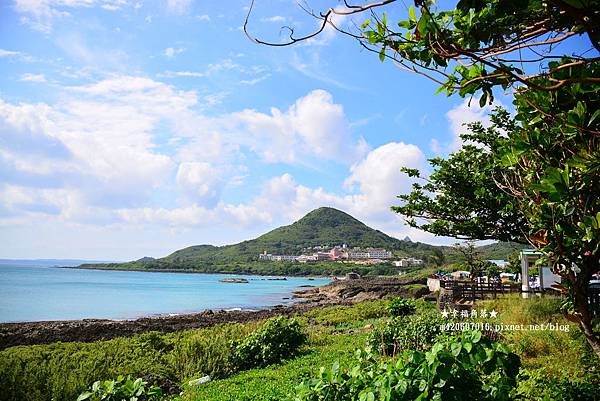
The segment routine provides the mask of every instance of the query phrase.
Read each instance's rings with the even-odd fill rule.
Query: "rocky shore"
[[[133,320],[88,319],[71,321],[54,321],[19,323],[0,323],[0,350],[17,345],[27,345],[57,342],[88,342],[132,335],[150,331],[172,332],[176,331],[208,327],[221,323],[242,323],[264,319],[277,315],[295,315],[311,309],[329,305],[348,304],[367,300],[380,299],[389,296],[418,297],[426,296],[429,292],[422,281],[409,281],[396,278],[372,278],[352,280],[336,280],[325,286],[309,288],[295,291],[293,296],[300,301],[287,306],[280,306],[258,311],[216,311],[208,310],[200,313],[141,318]]]

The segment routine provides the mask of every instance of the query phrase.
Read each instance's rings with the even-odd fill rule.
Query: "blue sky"
[[[406,72],[362,50],[356,42],[328,30],[314,40],[282,49],[253,44],[240,30],[250,1],[215,2],[184,0],[154,1],[104,0],[19,0],[0,3],[0,258],[88,258],[126,260],[146,256],[163,256],[183,246],[205,243],[224,244],[251,238],[279,225],[289,224],[317,206],[334,206],[391,235],[434,243],[453,243],[406,227],[389,209],[398,194],[407,191],[411,183],[398,171],[401,166],[427,168],[426,159],[460,147],[458,136],[462,122],[484,119],[489,108],[469,107],[463,99],[434,94],[437,84]],[[299,9],[294,1],[258,1],[249,29],[260,38],[278,40],[284,24],[308,33],[318,24]],[[327,3],[312,2],[314,9],[324,9]],[[497,100],[507,106],[511,100],[501,97]]]

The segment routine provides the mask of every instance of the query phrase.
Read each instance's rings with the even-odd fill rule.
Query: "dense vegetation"
[[[312,310],[298,317],[296,324],[289,320],[273,320],[269,323],[231,324],[171,334],[149,333],[132,337],[91,343],[59,343],[47,345],[14,347],[0,352],[0,386],[3,400],[75,400],[78,394],[91,390],[93,382],[117,379],[119,375],[130,376],[133,384],[136,378],[153,374],[180,384],[183,395],[176,397],[186,401],[199,400],[229,401],[282,400],[306,396],[315,390],[316,381],[330,379],[331,368],[337,361],[337,376],[348,378],[357,364],[356,349],[367,350],[369,343],[376,352],[378,333],[387,327],[395,328],[390,338],[398,344],[396,353],[363,355],[364,371],[354,373],[357,386],[364,390],[380,384],[367,379],[369,371],[382,381],[390,376],[381,367],[387,365],[392,375],[398,374],[397,366],[420,366],[425,370],[426,353],[434,350],[437,360],[464,379],[476,384],[472,391],[482,391],[481,381],[498,387],[497,378],[492,374],[489,380],[481,375],[480,361],[471,366],[467,356],[478,352],[478,342],[485,349],[494,349],[499,359],[514,368],[515,361],[510,352],[519,356],[522,365],[510,395],[516,400],[592,400],[599,395],[600,371],[587,344],[579,331],[558,312],[559,301],[549,299],[532,299],[509,298],[486,302],[479,306],[500,311],[497,323],[524,324],[550,322],[570,327],[569,331],[506,331],[499,337],[501,345],[494,345],[489,339],[439,334],[441,317],[434,304],[417,300],[415,314],[399,318],[389,316],[389,301],[375,301],[360,303],[351,307],[336,306]],[[291,359],[255,368],[236,366],[234,355],[237,345],[245,343],[253,349],[269,349],[268,344],[278,344],[277,335],[271,328],[281,326],[297,334],[299,325],[308,336],[306,342]],[[196,386],[188,386],[187,381],[210,374],[212,381]],[[403,326],[394,324],[395,319],[404,319],[413,329],[401,331]],[[402,353],[405,349],[419,350],[410,362]],[[446,367],[437,369],[432,377],[443,378]],[[419,381],[418,373],[414,372],[409,380]],[[458,358],[447,356],[447,350],[457,353]],[[407,384],[407,391],[417,391],[412,384]],[[318,373],[323,365],[325,377]]]
[[[353,368],[345,371],[341,369],[339,363],[335,363],[330,370],[321,370],[318,378],[304,381],[297,387],[295,401],[327,401],[376,400],[387,401],[403,399],[410,400],[511,400],[510,393],[515,387],[520,364],[519,357],[502,344],[496,343],[482,336],[481,331],[466,331],[459,335],[433,344],[428,352],[412,351],[407,352],[395,362],[386,360],[378,361],[367,351],[357,351],[358,362]]]

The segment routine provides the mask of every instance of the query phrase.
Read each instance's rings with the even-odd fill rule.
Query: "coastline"
[[[357,302],[384,298],[388,296],[419,297],[427,296],[430,292],[425,288],[414,288],[413,284],[423,284],[423,280],[407,280],[394,277],[350,280],[337,280],[323,286],[295,290],[291,298],[299,301],[284,305],[278,305],[263,309],[254,308],[250,310],[206,310],[201,312],[173,315],[150,316],[129,320],[92,319],[9,323],[0,323],[0,350],[19,345],[46,344],[56,342],[90,342],[121,337],[127,337],[151,331],[170,332],[203,328],[225,323],[245,323],[269,318],[278,315],[294,316],[316,308],[335,305],[350,305]]]
[[[152,269],[134,268],[128,269],[104,267],[92,267],[70,266],[54,266],[55,268],[66,269],[91,270],[108,271],[136,272],[157,273],[172,273],[195,274],[210,274],[235,275],[265,277],[287,277],[316,278],[320,278],[331,279],[337,276],[331,275],[325,275],[311,274],[307,275],[301,274],[287,274],[283,275],[273,274],[255,273],[233,272],[225,272],[218,271],[210,272],[186,269]]]

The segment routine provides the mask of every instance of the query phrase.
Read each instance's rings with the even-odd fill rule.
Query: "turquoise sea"
[[[323,278],[307,278],[289,277],[285,280],[267,280],[272,277],[234,275],[112,271],[23,266],[0,266],[0,322],[11,322],[82,319],[90,318],[125,319],[146,316],[198,312],[207,309],[257,309],[291,302],[292,291],[306,285],[317,286],[327,284],[330,280]],[[221,278],[245,277],[250,283],[221,283]]]

